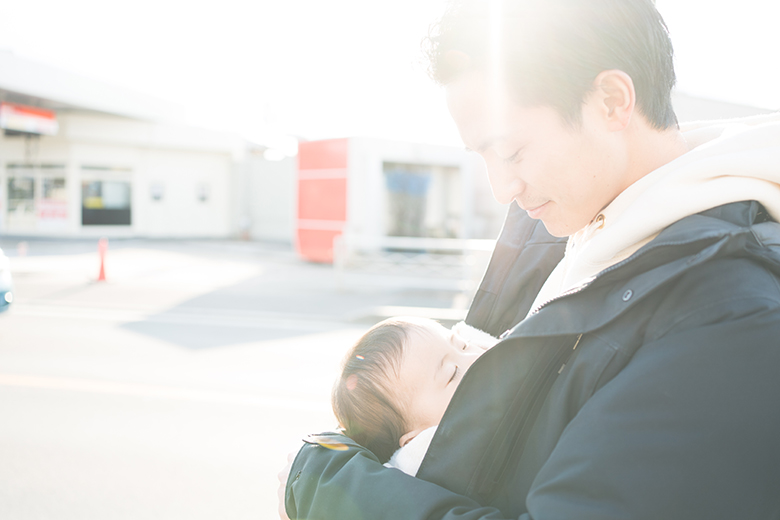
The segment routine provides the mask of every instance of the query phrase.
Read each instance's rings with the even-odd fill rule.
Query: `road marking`
[[[173,400],[206,403],[249,406],[254,407],[307,412],[330,413],[328,403],[276,397],[268,398],[257,395],[163,386],[76,378],[55,377],[0,373],[0,386],[47,390],[80,392],[109,395],[116,395],[149,399]]]

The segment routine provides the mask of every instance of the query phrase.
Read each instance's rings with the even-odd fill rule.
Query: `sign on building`
[[[0,102],[0,128],[7,130],[32,134],[43,135],[56,135],[58,130],[58,125],[55,112],[45,109],[7,102]]]

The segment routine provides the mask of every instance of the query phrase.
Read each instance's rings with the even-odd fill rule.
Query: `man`
[[[314,436],[294,461],[286,489],[286,510],[291,518],[322,519],[563,519],[646,518],[651,519],[780,518],[780,376],[780,160],[780,118],[774,116],[680,132],[669,99],[674,80],[671,44],[663,21],[650,0],[511,0],[492,2],[466,0],[452,5],[430,41],[431,73],[446,89],[449,108],[466,145],[484,158],[495,197],[501,202],[514,202],[487,273],[466,321],[496,335],[511,327],[501,343],[480,358],[463,378],[415,479],[383,466],[375,456],[341,435]],[[555,237],[566,237],[566,245],[540,230],[538,221]]]

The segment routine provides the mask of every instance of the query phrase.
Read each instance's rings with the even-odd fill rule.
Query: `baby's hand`
[[[485,350],[492,348],[495,344],[499,342],[499,339],[492,336],[461,321],[453,326],[452,330],[471,345],[476,346]]]

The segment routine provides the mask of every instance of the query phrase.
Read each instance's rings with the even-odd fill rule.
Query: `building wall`
[[[0,231],[6,234],[59,236],[224,237],[235,235],[235,229],[230,217],[230,198],[233,169],[241,151],[234,142],[220,134],[188,128],[100,115],[66,114],[59,117],[60,133],[53,137],[43,136],[29,140],[19,137],[0,137]],[[9,225],[8,204],[8,178],[15,170],[12,165],[32,163],[35,171],[42,172],[40,165],[63,164],[65,169],[67,200],[67,218],[54,223],[44,222],[39,211],[37,221],[28,226]],[[82,225],[82,183],[99,180],[103,185],[129,183],[131,203],[131,225]]]
[[[249,154],[236,168],[235,212],[234,210],[235,227],[243,237],[255,240],[291,244],[295,231],[296,167],[296,158],[288,158],[278,161],[265,160],[260,154]]]
[[[226,237],[232,234],[229,210],[229,197],[232,162],[227,156],[216,154],[162,150],[139,150],[135,185],[134,201],[138,216],[134,225],[138,235],[154,237]]]

